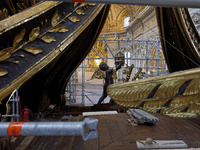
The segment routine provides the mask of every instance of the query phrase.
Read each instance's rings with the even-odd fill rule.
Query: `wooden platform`
[[[84,142],[81,137],[35,137],[32,141],[30,145],[25,149],[32,150],[72,150],[95,150],[99,149],[106,150],[133,150],[137,149],[136,144],[136,140],[143,140],[150,136],[154,140],[175,140],[179,138],[186,142],[190,148],[191,147],[196,148],[200,147],[200,119],[181,119],[165,117],[158,114],[153,114],[161,120],[152,125],[148,125],[144,124],[145,125],[132,126],[125,120],[130,117],[125,113],[121,113],[116,115],[92,116],[99,119],[98,128],[98,135],[99,133],[98,139],[91,140]],[[78,120],[83,120],[83,116],[79,116],[77,117],[73,117],[69,120],[73,121]],[[11,149],[15,149],[17,146],[11,145]],[[19,144],[18,146],[18,150],[22,150],[23,148],[20,149]]]

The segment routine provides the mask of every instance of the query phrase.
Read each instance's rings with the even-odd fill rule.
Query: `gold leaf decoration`
[[[71,16],[67,18],[74,23],[79,21],[81,20],[77,17],[75,16]]]
[[[89,81],[93,79],[101,79],[106,78],[106,74],[104,70],[103,72],[99,67],[98,69],[96,69],[91,78],[88,80],[86,81]]]
[[[63,25],[58,25],[56,26],[51,28],[48,32],[65,32],[69,31],[69,29]]]
[[[200,75],[199,77],[200,69],[198,68],[196,69],[192,69],[185,71],[181,71],[167,75],[166,75],[140,80],[119,84],[113,84],[108,87],[107,92],[108,94],[117,104],[128,107],[138,107],[147,111],[152,112],[157,112],[167,116],[174,117],[183,117],[181,118],[190,117],[200,117],[200,87],[199,85],[200,81]]]
[[[0,67],[0,77],[8,74],[8,71],[4,69],[1,69]]]
[[[52,36],[44,36],[41,38],[44,42],[49,43],[50,43],[57,40]]]
[[[57,10],[51,20],[51,25],[54,26],[56,25],[60,18],[60,16],[58,10]]]
[[[23,5],[21,3],[17,3],[17,5],[20,10],[24,10]]]
[[[25,55],[24,54],[20,54],[19,57],[25,58]]]
[[[21,0],[25,5],[26,3],[26,7],[29,7],[29,3],[28,0]]]
[[[87,3],[82,3],[77,7],[79,8],[84,7],[88,5]]]
[[[74,5],[75,8],[78,4],[78,2],[75,2]]]
[[[6,2],[10,10],[10,12],[11,10],[13,14],[16,14],[16,10],[14,5],[12,1],[13,0],[6,0]]]
[[[23,3],[20,4],[22,5],[24,9],[25,9],[29,8]]]
[[[4,18],[2,11],[0,9],[0,20],[3,20]]]
[[[7,61],[13,63],[17,64],[21,63],[18,61]]]
[[[8,11],[5,7],[3,10],[4,19],[5,18],[9,17],[8,16]]]
[[[24,50],[35,55],[36,55],[43,52],[43,50],[37,47],[32,46],[24,48]]]
[[[8,10],[5,8],[2,9],[4,10],[0,10],[0,20],[2,20],[8,17],[9,15],[8,14]]]
[[[77,12],[76,13],[79,15],[84,15],[85,14],[83,10],[79,9],[75,11]]]
[[[24,29],[19,33],[21,34],[16,35],[13,41],[13,47],[16,47],[21,41],[23,39],[26,32],[26,29]]]
[[[90,6],[95,6],[97,4],[95,3],[86,3]]]
[[[36,0],[32,0],[31,3],[31,5],[35,5],[36,4]]]
[[[0,51],[0,62],[5,60],[11,57],[15,50],[15,48],[13,47],[8,47],[10,48],[6,48]]]
[[[43,20],[41,23],[41,26],[45,25],[44,24]]]
[[[29,36],[29,40],[30,42],[35,40],[38,36],[40,32],[40,27],[36,27],[38,28],[34,28],[31,32]]]

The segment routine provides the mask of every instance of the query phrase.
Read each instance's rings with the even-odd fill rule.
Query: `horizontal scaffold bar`
[[[200,0],[53,0],[55,1],[72,2],[79,2],[96,3],[101,3],[112,4],[116,4],[133,5],[148,5],[152,6],[167,7],[177,7],[194,8],[199,8],[200,6]]]

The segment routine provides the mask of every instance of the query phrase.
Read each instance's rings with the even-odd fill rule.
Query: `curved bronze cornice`
[[[0,22],[0,35],[14,28],[23,24],[24,23],[34,19],[35,18],[43,14],[49,10],[53,8],[62,3],[63,2],[53,1],[45,1],[47,2],[42,2],[34,6],[19,13],[9,17],[1,21]]]
[[[199,46],[200,42],[200,38],[198,32],[197,32],[189,13],[187,8],[156,8],[157,18],[159,30],[163,51],[168,68],[169,72],[171,72],[183,70],[198,67],[200,64]]]

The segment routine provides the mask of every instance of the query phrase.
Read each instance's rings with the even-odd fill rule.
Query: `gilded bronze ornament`
[[[35,27],[37,28],[32,29],[31,33],[29,35],[29,42],[36,40],[36,39],[40,33],[40,27]]]
[[[1,69],[0,67],[0,76],[3,76],[8,74],[8,71],[4,69]]]
[[[143,79],[143,78],[145,74],[145,72],[142,72],[142,68],[139,68],[138,71],[132,79],[132,81],[133,81],[137,79]]]
[[[13,41],[13,47],[17,47],[18,45],[24,37],[25,33],[26,33],[26,29],[24,29],[19,33],[21,34],[16,35]]]
[[[161,76],[149,78],[148,79],[138,80],[120,84],[112,85],[109,86],[107,92],[108,94],[117,104],[128,107],[139,107],[145,110],[152,112],[159,112],[162,114],[173,117],[189,117],[200,116],[200,89],[199,85],[200,79],[199,72],[200,74],[200,70],[198,67],[197,69],[193,69],[185,71],[182,71]]]
[[[128,82],[130,78],[132,71],[133,67],[134,69],[134,64],[133,64],[130,66],[129,67],[126,63],[126,66],[123,71],[123,75],[124,73],[126,75],[126,79],[123,78],[124,83],[125,82]]]
[[[47,35],[44,36],[41,38],[44,42],[49,43],[56,41],[56,39],[52,36],[45,36]]]
[[[60,24],[56,26],[49,29],[48,32],[65,32],[69,31],[69,29],[63,25],[60,25]]]
[[[57,10],[51,20],[51,25],[54,26],[57,24],[60,19],[61,16],[59,15],[59,11]]]
[[[24,50],[35,55],[36,55],[43,52],[43,50],[37,47],[31,46],[32,47],[28,47],[24,48]]]
[[[115,58],[115,63],[116,67],[121,61],[124,65],[125,60],[125,56],[124,55],[120,50],[115,56],[114,60]]]
[[[84,15],[85,14],[83,10],[79,9],[75,11],[77,12],[76,13],[79,15]]]
[[[95,70],[92,76],[88,81],[95,79],[101,79],[106,78],[106,72],[101,70],[100,68],[99,68]]]
[[[6,48],[0,51],[0,62],[1,62],[11,57],[14,52],[15,52],[15,48],[13,47],[10,47]]]
[[[12,0],[5,0],[7,5],[5,9],[4,7],[1,11],[0,9],[0,20],[2,20],[9,17],[10,16],[11,16],[30,7],[41,1],[42,0],[36,0],[38,1],[34,0],[29,1],[27,0],[21,0],[21,2],[16,2]],[[9,13],[10,11],[10,15]]]
[[[71,16],[67,18],[69,19],[69,20],[74,23],[80,21],[80,19],[76,16]]]

